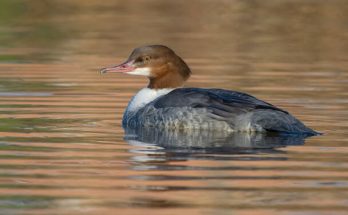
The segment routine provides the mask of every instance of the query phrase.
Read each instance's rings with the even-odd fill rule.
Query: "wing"
[[[244,93],[219,89],[212,89],[190,88],[181,88],[172,91],[166,95],[159,98],[155,100],[153,104],[155,108],[181,107],[202,108],[206,108],[212,113],[218,116],[225,117],[229,116],[248,112],[253,110],[260,109],[276,110],[284,113],[289,114],[287,112],[270,104],[256,98],[250,95]]]

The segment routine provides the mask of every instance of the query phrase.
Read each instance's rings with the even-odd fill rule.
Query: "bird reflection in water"
[[[125,128],[125,135],[124,139],[131,145],[136,146],[131,152],[136,152],[138,155],[132,158],[138,161],[143,161],[176,160],[187,159],[194,154],[217,155],[228,155],[268,153],[285,153],[278,148],[289,146],[304,145],[306,136],[300,135],[287,135],[276,133],[264,133],[256,132],[252,133],[240,132],[209,131],[195,130],[185,131],[161,129],[152,127],[140,127],[136,128]],[[139,156],[139,153],[152,156]],[[264,158],[258,158],[253,155],[253,159],[266,159]],[[220,159],[222,157],[215,157],[216,159]],[[230,159],[236,159],[235,155],[234,157]]]

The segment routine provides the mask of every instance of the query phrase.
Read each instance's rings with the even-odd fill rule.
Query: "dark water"
[[[0,214],[28,213],[33,214],[102,214],[147,214],[345,214],[348,210],[348,72],[348,3],[343,0],[323,1],[272,0],[228,1],[110,1],[55,0],[47,1],[1,0],[0,6]],[[146,84],[144,78],[114,74],[102,76],[97,72],[101,67],[123,61],[133,48],[146,44],[164,44],[172,48],[188,62],[194,74],[186,86],[224,88],[247,92],[287,110],[316,130],[324,132],[324,136],[306,139],[253,135],[229,135],[213,133],[176,134],[152,130],[124,131],[120,124],[123,111],[131,96]]]

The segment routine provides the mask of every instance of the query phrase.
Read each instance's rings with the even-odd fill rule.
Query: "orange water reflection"
[[[0,23],[0,187],[0,201],[1,213],[63,214],[89,213],[156,214],[250,214],[327,213],[343,214],[347,211],[348,167],[347,153],[348,85],[347,3],[339,0],[327,1],[176,1],[142,0],[126,1],[57,1],[1,1],[0,8],[5,8]],[[153,149],[149,146],[128,144],[124,139],[124,132],[120,125],[123,111],[132,95],[146,84],[146,79],[115,74],[102,77],[97,70],[103,66],[122,62],[134,47],[153,43],[169,45],[188,62],[194,74],[186,86],[227,88],[247,92],[288,110],[311,127],[326,134],[308,139],[305,144],[267,151],[235,153],[186,153]]]

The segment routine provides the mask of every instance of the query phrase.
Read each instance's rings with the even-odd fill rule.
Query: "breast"
[[[129,119],[134,117],[137,113],[140,110],[150,103],[158,98],[167,94],[173,90],[175,90],[170,88],[157,90],[148,88],[143,88],[131,99],[124,113],[123,120],[123,122],[128,120]]]
[[[132,98],[127,107],[126,112],[135,112],[142,108],[154,100],[162,96],[167,94],[173,90],[175,90],[170,88],[169,88],[157,90],[148,88],[144,88],[141,90]]]

